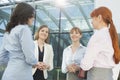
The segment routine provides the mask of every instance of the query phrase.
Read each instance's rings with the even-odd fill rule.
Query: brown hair
[[[34,17],[34,8],[30,5],[26,3],[22,2],[18,4],[15,8],[11,15],[10,20],[7,25],[6,28],[6,32],[9,32],[10,34],[10,32],[16,25],[21,24],[28,24],[28,19]]]
[[[99,17],[97,16],[101,15],[104,22],[108,25],[110,25],[110,29],[109,30],[112,41],[112,43],[114,50],[114,57],[113,55],[115,63],[118,64],[120,60],[120,56],[119,43],[118,35],[116,31],[115,27],[112,20],[112,14],[110,10],[108,8],[104,7],[100,7],[96,9],[91,13],[91,17]]]
[[[70,31],[70,33],[73,33],[73,31],[78,32],[81,34],[82,34],[81,30],[77,27],[73,27]]]
[[[49,29],[47,25],[41,25],[38,29],[36,33],[35,34],[34,39],[37,40],[39,39],[39,31],[43,28],[48,28],[49,31]],[[49,41],[49,33],[48,31],[48,36],[46,40],[45,41],[47,44]]]

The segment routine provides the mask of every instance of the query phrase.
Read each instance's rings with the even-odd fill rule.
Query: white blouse
[[[113,58],[114,53],[114,49],[113,48],[111,39],[109,31],[110,30],[106,27],[107,28],[103,28],[99,30],[96,30],[95,32],[88,43],[88,44],[84,57],[81,62],[80,67],[84,70],[88,70],[93,67],[106,68],[113,68],[115,65]]]
[[[74,54],[72,52],[71,45],[69,46],[68,47],[64,49],[63,54],[62,64],[62,68],[61,68],[63,73],[66,73],[67,72],[67,68],[65,68],[69,65],[74,63],[78,65],[79,66],[81,62],[81,60],[83,57],[85,53],[86,47],[85,47],[81,45],[78,47]]]

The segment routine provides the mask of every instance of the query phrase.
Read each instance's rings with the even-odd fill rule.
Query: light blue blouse
[[[5,33],[4,37],[3,38],[3,43],[0,49],[0,65],[5,64],[3,63],[7,63],[7,68],[6,68],[2,78],[2,80],[33,80],[32,73],[32,66],[36,64],[37,62],[37,61],[34,55],[34,44],[32,39],[32,35],[30,30],[28,26],[29,25],[19,25],[17,26],[11,30],[10,35],[9,33]]]
[[[64,49],[63,53],[62,66],[62,72],[64,73],[68,72],[67,71],[66,67],[71,64],[74,63],[78,65],[80,65],[81,61],[82,57],[83,58],[86,48],[87,47],[85,47],[80,44],[80,45],[74,54],[72,52],[71,45]]]

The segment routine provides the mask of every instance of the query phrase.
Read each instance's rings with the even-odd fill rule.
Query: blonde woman
[[[52,70],[53,68],[53,49],[51,45],[49,44],[48,43],[49,29],[47,25],[42,25],[38,30],[35,35],[35,42],[34,40],[35,48],[35,53],[34,54],[36,58],[40,63],[41,67],[39,69],[35,68],[33,70],[33,76],[34,80],[47,80],[48,75],[47,72],[48,71]]]

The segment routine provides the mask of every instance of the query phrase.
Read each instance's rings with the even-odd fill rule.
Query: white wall
[[[95,8],[102,6],[105,6],[109,8],[112,12],[113,17],[113,21],[116,27],[117,32],[120,33],[120,0],[95,0]],[[120,64],[116,65],[116,66],[113,70],[113,76],[114,80],[118,80],[117,79],[120,69]]]

